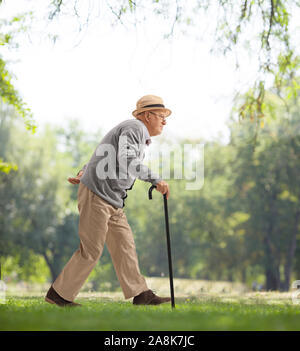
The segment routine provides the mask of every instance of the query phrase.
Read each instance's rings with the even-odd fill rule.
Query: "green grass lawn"
[[[0,305],[0,330],[63,330],[138,331],[154,331],[164,330],[181,331],[226,330],[300,330],[300,305],[293,305],[290,299],[282,299],[265,296],[261,298],[257,295],[250,297],[239,297],[225,298],[221,296],[208,296],[188,299],[186,298],[176,299],[176,307],[173,311],[169,303],[156,306],[133,306],[130,300],[120,300],[114,301],[108,298],[86,297],[79,298],[75,301],[83,304],[83,307],[71,308],[62,308],[46,303],[42,296],[11,296],[7,297],[6,304]]]

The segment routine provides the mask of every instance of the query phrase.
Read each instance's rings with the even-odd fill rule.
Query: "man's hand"
[[[166,198],[168,199],[170,195],[169,183],[168,185],[168,183],[164,181],[160,181],[160,182],[156,184],[156,190],[163,194],[166,194]]]
[[[80,179],[83,173],[83,171],[80,171],[76,177],[69,177],[68,180],[70,183],[75,185],[80,183]]]

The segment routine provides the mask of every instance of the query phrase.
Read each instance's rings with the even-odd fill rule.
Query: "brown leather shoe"
[[[167,297],[162,298],[154,294],[152,290],[147,290],[138,295],[133,298],[133,304],[138,305],[158,305],[162,303],[171,301],[171,298]]]
[[[70,307],[81,306],[80,304],[65,300],[59,295],[57,293],[52,286],[51,286],[46,295],[45,300],[47,302],[53,304],[55,304],[61,307]]]

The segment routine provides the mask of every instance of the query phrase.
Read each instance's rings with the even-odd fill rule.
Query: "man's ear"
[[[147,122],[150,122],[150,115],[149,111],[145,111],[145,114],[144,115]]]

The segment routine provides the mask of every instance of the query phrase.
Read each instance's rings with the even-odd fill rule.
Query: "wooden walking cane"
[[[172,264],[171,249],[170,236],[169,227],[169,223],[168,210],[166,194],[164,194],[164,209],[165,215],[166,233],[167,245],[168,253],[169,273],[170,288],[171,296],[171,304],[172,308],[175,308],[174,287],[173,286],[173,277]],[[156,189],[156,185],[152,185],[149,190],[148,195],[150,201],[152,198],[152,192],[155,187]]]

